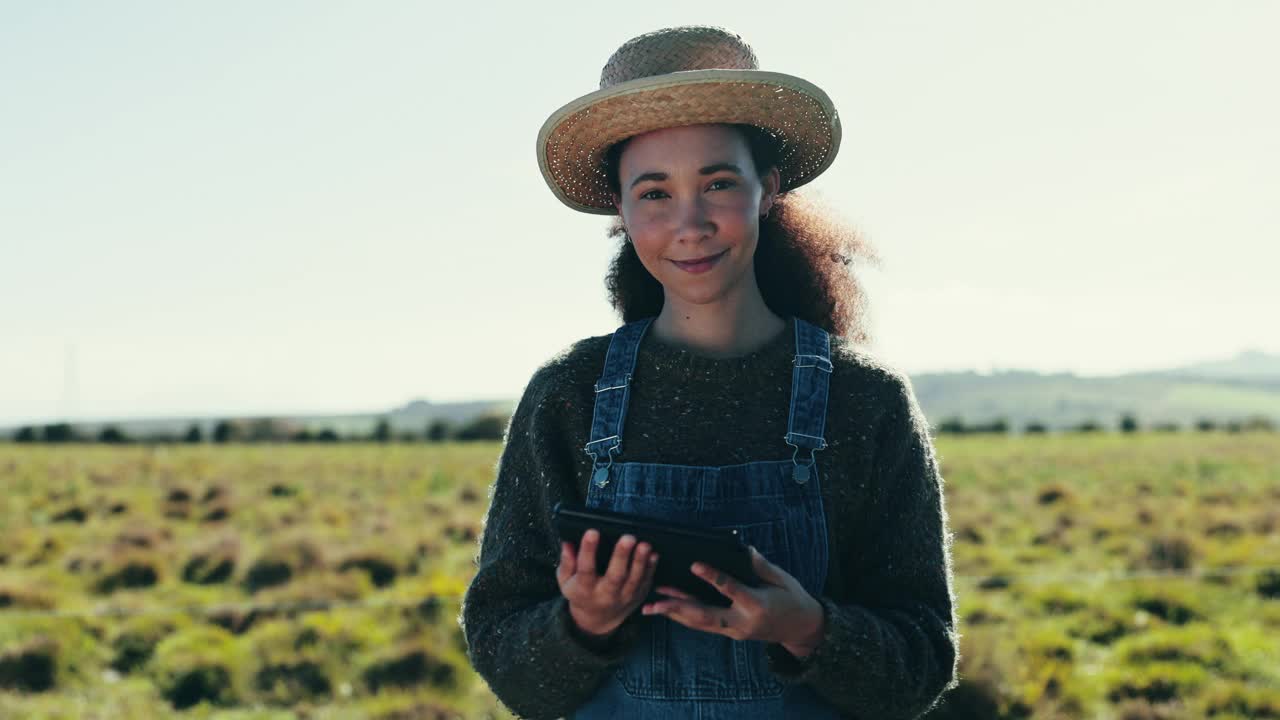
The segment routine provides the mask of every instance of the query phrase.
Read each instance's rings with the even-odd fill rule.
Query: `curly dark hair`
[[[794,315],[861,345],[871,339],[866,324],[867,300],[864,289],[850,268],[855,259],[878,262],[877,254],[856,228],[842,221],[808,195],[791,191],[778,194],[767,218],[761,219],[754,265],[757,283],[766,305],[779,316]],[[624,323],[659,314],[664,304],[664,288],[644,267],[631,243],[622,242],[605,279],[610,302]],[[762,178],[775,165],[779,149],[777,140],[769,132],[751,125],[733,124],[748,142],[754,166]],[[619,194],[618,164],[629,138],[611,146],[603,159],[612,191]],[[608,229],[608,237],[619,238],[625,233],[620,215]]]

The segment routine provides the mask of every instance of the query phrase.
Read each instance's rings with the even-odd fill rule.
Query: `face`
[[[669,299],[673,293],[688,303],[705,304],[743,290],[743,281],[755,282],[753,259],[758,240],[759,218],[772,204],[779,186],[779,172],[773,168],[762,179],[757,175],[746,139],[730,126],[717,124],[666,128],[630,138],[619,159],[620,194],[614,194],[614,201],[643,266],[662,284]],[[684,267],[679,262],[719,255],[709,267]]]

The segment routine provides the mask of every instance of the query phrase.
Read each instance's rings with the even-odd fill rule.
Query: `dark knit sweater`
[[[929,709],[956,682],[959,651],[948,527],[941,475],[926,424],[906,376],[833,335],[826,436],[828,447],[816,454],[832,559],[821,602],[826,614],[825,633],[813,653],[799,661],[778,644],[767,645],[769,668],[785,683],[807,683],[850,718],[884,720],[915,717]],[[610,334],[577,341],[540,367],[529,382],[507,428],[477,558],[478,570],[466,593],[460,617],[472,665],[506,706],[524,718],[559,718],[584,703],[619,665],[638,638],[639,614],[632,615],[603,646],[579,635],[555,579],[560,543],[550,524],[550,509],[560,500],[584,503],[593,461],[584,451],[593,417],[594,385],[603,368]],[[717,465],[792,458],[793,450],[786,442],[794,347],[794,319],[786,329],[746,356],[719,359],[667,344],[649,332],[641,339],[620,450],[614,461]]]

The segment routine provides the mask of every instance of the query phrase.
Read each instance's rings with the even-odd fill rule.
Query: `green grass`
[[[413,717],[509,717],[468,666],[456,616],[470,572],[499,447],[497,443],[442,445],[63,447],[0,445],[0,696],[0,717],[69,718],[162,717],[272,718]],[[1253,568],[1280,564],[1280,437],[1261,433],[939,437],[936,444],[947,488],[962,636],[962,687],[935,717],[1280,717],[1280,577]]]

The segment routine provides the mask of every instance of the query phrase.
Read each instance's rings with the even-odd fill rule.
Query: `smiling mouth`
[[[702,274],[710,272],[727,253],[728,249],[715,255],[702,259],[690,261],[685,261],[671,260],[675,265],[684,272],[694,274]]]
[[[700,258],[688,260],[672,260],[677,264],[689,266],[696,265],[708,262],[717,258],[724,254],[728,249],[717,254]]]

